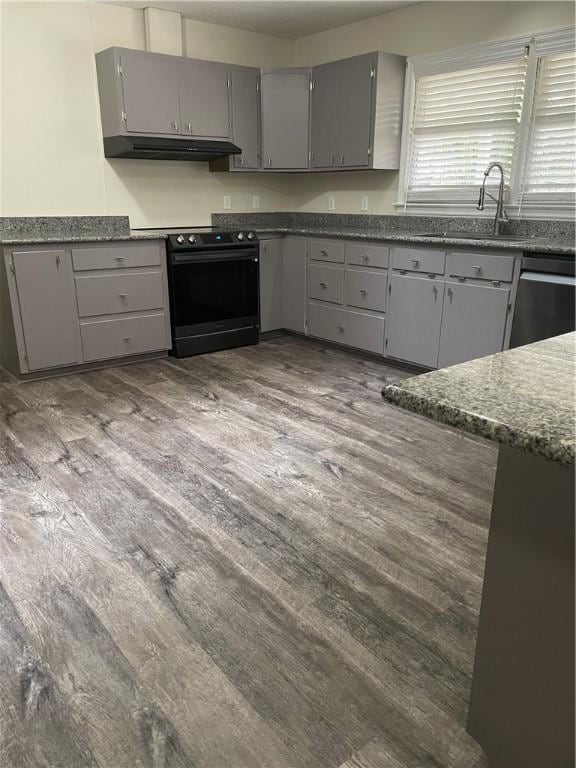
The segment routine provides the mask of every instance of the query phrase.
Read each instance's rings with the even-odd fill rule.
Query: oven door
[[[170,259],[170,279],[171,319],[174,338],[181,339],[196,335],[259,326],[259,269],[257,248],[227,253],[222,251],[206,253],[172,253]]]

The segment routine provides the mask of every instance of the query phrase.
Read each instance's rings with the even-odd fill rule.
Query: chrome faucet
[[[484,172],[484,178],[480,190],[477,209],[483,211],[485,207],[484,203],[486,195],[497,204],[494,220],[492,235],[499,235],[500,225],[503,222],[508,221],[508,217],[503,207],[504,189],[504,170],[502,164],[493,161]],[[498,197],[496,198],[485,189],[486,182],[493,168],[498,168],[500,175],[500,179]]]

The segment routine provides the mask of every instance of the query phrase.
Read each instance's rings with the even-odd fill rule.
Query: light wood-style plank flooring
[[[22,384],[0,377],[0,766],[10,768],[483,768],[486,764],[478,746],[464,732],[496,457],[494,446],[385,404],[379,394],[384,381],[407,375],[387,365],[285,335],[251,347],[182,360],[164,360]]]

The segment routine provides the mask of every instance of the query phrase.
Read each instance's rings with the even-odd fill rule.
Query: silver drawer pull
[[[365,254],[363,254],[362,258],[364,262],[369,262],[370,260],[370,259],[369,255]]]
[[[473,269],[480,273],[482,272],[482,266],[478,265],[473,265]]]
[[[125,293],[120,293],[119,296],[123,300],[127,298],[127,294]]]
[[[117,261],[123,261],[125,260],[125,256],[119,255],[117,255],[116,258]]]
[[[435,300],[437,299],[438,295],[438,288],[435,284],[433,287],[433,291]]]
[[[130,335],[122,338],[124,343],[129,343],[131,339]]]
[[[343,326],[339,325],[338,327],[337,325],[337,328],[340,333],[344,333],[344,329],[345,330]]]
[[[360,293],[362,296],[366,296],[367,295],[367,291],[364,289],[360,289]]]
[[[323,282],[320,282],[319,284],[322,289],[326,289],[327,288],[327,284]]]
[[[448,287],[447,293],[450,300],[451,303],[452,301],[453,295],[453,291],[451,287]]]
[[[415,258],[416,259],[412,259],[412,262],[415,268],[419,268],[420,264],[420,260]]]
[[[326,257],[328,256],[328,254],[326,250],[322,250],[320,251],[321,255],[322,255]]]

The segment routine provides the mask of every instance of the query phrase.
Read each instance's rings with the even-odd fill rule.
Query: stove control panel
[[[254,231],[199,231],[187,233],[169,234],[168,239],[171,250],[195,250],[206,246],[211,249],[218,246],[227,247],[238,247],[246,242],[253,245],[258,243],[258,237]]]

